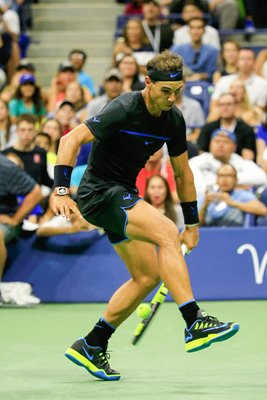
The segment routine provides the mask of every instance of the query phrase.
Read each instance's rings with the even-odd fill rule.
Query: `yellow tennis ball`
[[[137,316],[142,319],[148,318],[151,312],[151,308],[149,304],[143,303],[139,305],[136,310]]]

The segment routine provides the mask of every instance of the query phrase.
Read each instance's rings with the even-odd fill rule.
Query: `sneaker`
[[[199,310],[197,314],[197,319],[191,327],[185,329],[185,348],[187,352],[193,352],[201,350],[211,345],[212,343],[227,340],[238,332],[239,328],[239,324],[231,322],[224,323],[219,321],[214,317],[210,316],[203,310]]]
[[[65,355],[71,361],[80,366],[85,368],[89,373],[98,378],[104,380],[112,381],[113,380],[119,380],[121,376],[120,373],[110,368],[109,362],[108,361],[109,355],[106,351],[99,347],[93,347],[89,346],[84,338],[81,338],[74,342],[74,343],[71,347],[66,350]]]

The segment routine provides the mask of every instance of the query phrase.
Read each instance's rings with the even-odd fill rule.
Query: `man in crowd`
[[[225,93],[220,96],[218,100],[219,119],[218,119],[203,126],[198,139],[198,145],[202,151],[208,151],[211,137],[213,131],[219,128],[223,128],[228,130],[234,132],[237,140],[236,153],[240,155],[245,159],[249,159],[251,160],[255,159],[256,150],[255,135],[253,128],[240,119],[235,117],[236,109],[236,100],[234,96],[229,93]]]
[[[266,184],[266,175],[262,169],[256,165],[253,161],[244,159],[239,155],[235,153],[237,139],[235,133],[229,131],[221,128],[220,128],[211,133],[211,138],[209,152],[205,152],[197,156],[190,159],[189,163],[192,169],[194,175],[196,188],[198,194],[198,198],[208,190],[212,189],[216,183],[216,175],[220,166],[225,163],[229,163],[235,167],[237,171],[237,181],[238,185],[248,186],[250,187],[256,185],[262,185]]]

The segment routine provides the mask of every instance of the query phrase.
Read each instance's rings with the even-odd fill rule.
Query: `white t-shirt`
[[[222,164],[222,162],[214,158],[214,156],[209,152],[205,152],[198,156],[194,157],[189,160],[189,163],[193,173],[196,187],[197,195],[198,198],[203,195],[206,191],[211,189],[216,183],[217,177],[217,171]],[[230,158],[229,163],[235,167],[237,171],[238,185],[247,185],[251,186],[258,185],[265,185],[267,181],[265,172],[251,160],[246,160],[237,154],[233,153]]]
[[[205,28],[205,32],[202,38],[202,43],[210,45],[220,50],[221,46],[220,44],[220,40],[218,32],[214,27],[207,25]],[[180,45],[184,44],[192,42],[191,41],[191,37],[189,31],[189,25],[185,25],[180,28],[176,29],[174,33],[173,44],[176,45]]]
[[[261,107],[265,107],[267,103],[267,80],[253,73],[250,78],[244,81],[248,94],[251,105],[252,106],[256,105]],[[240,77],[238,74],[232,74],[227,76],[221,77],[216,84],[211,98],[217,101],[221,94],[228,92],[232,82]]]
[[[6,24],[10,32],[15,34],[18,35],[20,34],[20,24],[18,15],[15,11],[11,10],[7,10],[3,15],[3,20]]]

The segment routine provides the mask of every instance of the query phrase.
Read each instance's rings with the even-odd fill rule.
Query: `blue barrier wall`
[[[4,281],[26,281],[33,285],[36,295],[46,302],[106,302],[112,294],[125,280],[129,279],[129,274],[105,236],[100,236],[96,231],[88,233],[83,233],[72,235],[62,235],[45,239],[39,239],[34,235],[9,245],[9,262],[4,277]],[[211,228],[203,228],[200,235],[201,239],[199,245],[186,259],[188,264],[195,296],[199,300],[246,299],[267,299],[267,253],[266,228],[252,228],[248,229],[230,228],[225,229]]]

